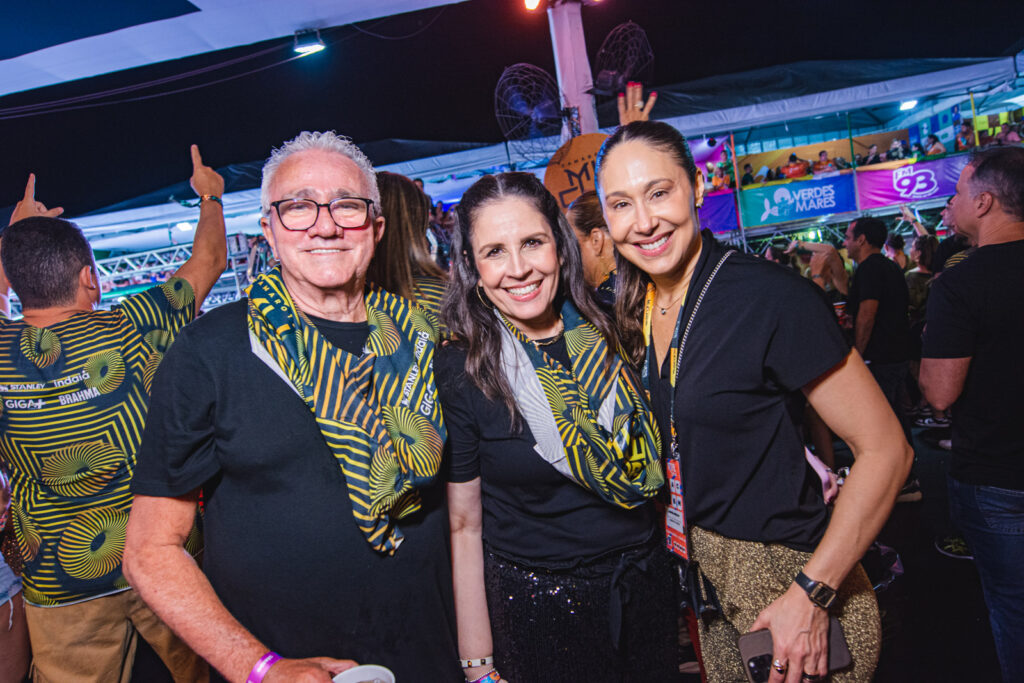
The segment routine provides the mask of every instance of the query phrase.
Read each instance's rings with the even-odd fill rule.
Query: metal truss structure
[[[95,261],[96,267],[103,294],[99,308],[108,308],[129,295],[148,285],[164,282],[192,256],[192,245],[178,245],[150,251],[119,255]],[[245,235],[228,235],[228,266],[215,284],[202,307],[207,310],[241,298],[248,283],[247,275],[250,251]],[[16,296],[11,292],[11,316],[20,315],[21,308]]]

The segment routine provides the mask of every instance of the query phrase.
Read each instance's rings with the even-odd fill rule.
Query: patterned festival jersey
[[[0,320],[0,455],[11,473],[12,501],[10,520],[24,563],[23,583],[26,602],[41,606],[62,605],[98,597],[129,588],[120,570],[126,526],[132,498],[129,487],[144,426],[154,372],[178,331],[194,318],[194,294],[187,280],[176,278],[130,297],[110,311],[82,312],[47,328],[36,328],[21,321]]]

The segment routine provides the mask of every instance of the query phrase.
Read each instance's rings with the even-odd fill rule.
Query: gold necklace
[[[669,308],[673,307],[677,303],[685,296],[685,291],[681,295],[674,300],[670,302],[667,306],[663,307],[656,303],[654,304],[659,308],[661,315],[666,315]]]

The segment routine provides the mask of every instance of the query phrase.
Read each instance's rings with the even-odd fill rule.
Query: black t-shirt
[[[362,352],[369,334],[369,326],[367,322],[354,323],[334,321],[309,315],[309,319],[313,322],[319,332],[333,345],[353,355],[360,356]]]
[[[899,266],[879,253],[874,253],[856,267],[849,293],[849,304],[855,328],[858,310],[861,302],[874,299],[879,302],[872,332],[863,356],[866,360],[879,363],[895,363],[909,360],[911,353],[908,314],[909,296],[907,284],[903,273]]]
[[[655,530],[654,516],[651,503],[629,511],[604,502],[596,495],[558,472],[534,450],[536,442],[524,420],[520,431],[514,432],[505,403],[488,399],[465,374],[466,352],[453,344],[438,348],[435,357],[435,369],[441,403],[448,431],[450,460],[449,479],[454,482],[465,482],[481,476],[484,541],[492,552],[529,566],[556,569],[567,568],[596,559],[608,553],[643,544],[651,538]],[[571,367],[565,344],[562,340],[544,348],[547,353],[566,367]]]
[[[840,363],[849,351],[834,316],[817,287],[784,266],[737,252],[728,258],[707,290],[690,331],[682,357],[675,408],[687,522],[735,539],[776,543],[811,552],[823,536],[828,520],[819,479],[806,461],[799,422],[805,400],[799,389]],[[684,323],[688,320],[698,295],[725,249],[706,237],[683,311]],[[669,368],[668,353],[660,375],[649,378],[654,411],[659,423],[667,455],[669,443]]]
[[[285,657],[327,656],[386,665],[403,681],[461,681],[456,643],[447,532],[448,522],[441,481],[423,492],[423,510],[398,523],[406,538],[392,557],[373,551],[355,523],[343,472],[323,439],[312,413],[291,387],[252,353],[246,323],[246,301],[217,308],[183,330],[155,376],[149,415],[132,487],[134,493],[155,496],[177,496],[202,487],[205,499],[203,570],[225,606],[254,636]],[[367,325],[318,321],[318,327],[332,343],[359,354],[369,331]]]
[[[1019,427],[1024,414],[1024,363],[1020,363],[1020,345],[1024,335],[1024,240],[979,247],[968,259],[933,279],[928,301],[922,356],[926,358],[972,358],[963,389],[952,410],[952,451],[951,476],[966,483],[1024,490],[1024,434]]]

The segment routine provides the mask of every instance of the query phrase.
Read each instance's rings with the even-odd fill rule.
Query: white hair
[[[270,188],[273,178],[281,164],[290,156],[296,153],[311,150],[320,150],[339,154],[351,160],[359,169],[363,176],[367,189],[368,198],[373,201],[372,216],[380,216],[380,195],[373,166],[367,157],[348,137],[340,136],[333,131],[317,132],[303,131],[294,138],[284,143],[281,147],[273,149],[270,156],[263,167],[260,198],[263,215],[268,215],[270,211]]]

